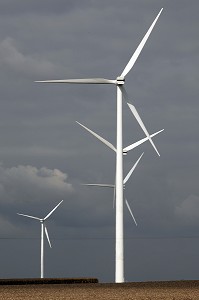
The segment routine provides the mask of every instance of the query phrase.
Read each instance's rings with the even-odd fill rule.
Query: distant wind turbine
[[[45,277],[44,276],[44,232],[45,230],[46,237],[48,241],[50,248],[52,248],[48,233],[47,228],[45,224],[45,222],[58,207],[63,201],[64,200],[61,200],[58,205],[53,208],[44,218],[39,218],[34,216],[18,213],[17,213],[18,215],[26,217],[40,221],[41,225],[41,278]]]
[[[98,187],[108,188],[112,188],[114,189],[113,204],[115,201],[115,184],[108,184],[92,183],[89,183],[85,184],[81,184],[84,186]],[[144,151],[140,156],[136,162],[130,170],[126,176],[123,181],[123,187],[125,190],[125,186],[135,169],[142,157],[144,153]],[[128,202],[126,196],[125,198],[125,202],[128,210],[130,214],[133,219],[136,226],[137,226],[137,223],[133,213]]]
[[[49,83],[84,84],[115,84],[117,88],[117,136],[116,159],[116,237],[115,260],[115,282],[119,283],[124,281],[124,249],[123,226],[123,141],[122,118],[122,100],[123,96],[126,97],[126,92],[124,88],[125,78],[134,65],[142,50],[156,23],[163,9],[162,8],[148,30],[139,45],[122,72],[120,76],[113,80],[101,78],[72,79],[51,80],[39,81],[36,82],[40,82]],[[131,104],[129,107],[151,144],[159,156],[160,155],[149,134],[134,105]]]

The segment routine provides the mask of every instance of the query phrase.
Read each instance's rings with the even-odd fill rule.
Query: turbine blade
[[[148,141],[148,137],[147,137],[145,138],[144,138],[128,146],[123,149],[124,152],[127,152],[135,148],[141,144],[147,141]],[[163,129],[149,136],[152,137],[153,137],[163,131],[165,130]]]
[[[83,184],[81,185],[88,186],[92,186],[103,187],[114,188],[114,185],[108,184]]]
[[[44,220],[44,221],[48,219],[50,216],[58,207],[63,201],[64,200],[61,200],[58,205],[55,206],[50,212],[50,214],[49,212],[43,220]]]
[[[159,156],[160,156],[160,155],[150,136],[142,120],[139,115],[137,110],[136,109],[134,105],[127,102],[128,105],[136,119],[144,132],[148,138],[153,147]],[[125,88],[123,87],[125,86],[121,86],[121,89],[125,99],[128,100],[128,96]]]
[[[143,152],[138,159],[131,169],[126,176],[123,182],[125,185],[126,183],[129,179],[136,167],[142,157],[144,153],[145,152]]]
[[[52,247],[49,237],[46,225],[44,223],[45,233],[50,247],[51,249]]]
[[[82,124],[77,121],[75,122],[77,123],[89,132],[103,143],[110,148],[116,152],[116,148],[109,142],[94,132]]]
[[[43,219],[40,219],[40,218],[28,215],[19,213],[16,213],[19,215],[30,218],[35,219],[40,221]]]
[[[136,226],[137,226],[137,223],[131,209],[127,200],[126,198],[125,200],[126,204],[129,211],[133,219]]]
[[[84,186],[92,186],[97,187],[110,188],[114,188],[113,203],[113,209],[115,205],[115,185],[107,184],[81,184]]]
[[[46,80],[36,81],[34,82],[45,83],[61,83],[78,84],[116,84],[116,80],[112,80],[101,78],[87,78],[85,79],[69,79],[53,80]]]
[[[124,85],[122,85],[118,87],[121,89],[123,95],[126,100],[127,101],[128,101],[128,97],[129,98],[125,88]]]
[[[148,138],[148,139],[155,150],[157,153],[159,157],[160,155],[150,136],[145,126],[138,113],[134,105],[133,105],[129,103],[127,103],[130,109],[138,122],[144,132]]]
[[[141,52],[145,44],[153,29],[163,9],[164,8],[162,8],[155,19],[145,35],[139,45],[136,50],[133,54],[131,58],[120,76],[121,77],[125,77],[131,69],[135,63]]]
[[[113,198],[113,210],[115,208],[116,194],[116,176],[115,179],[114,189]]]

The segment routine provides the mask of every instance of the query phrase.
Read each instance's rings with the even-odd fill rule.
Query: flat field
[[[76,284],[57,284],[11,285],[0,285],[0,299],[5,300],[26,300],[24,299],[33,300],[41,299],[56,300],[69,299],[80,300],[78,299],[93,300],[103,299],[110,300],[128,300],[132,299],[139,300],[154,300],[158,299],[163,300],[199,300],[199,281],[172,281],[168,282],[148,282],[132,283],[114,284],[110,283]]]

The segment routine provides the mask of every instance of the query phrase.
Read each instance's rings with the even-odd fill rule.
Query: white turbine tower
[[[122,96],[125,96],[125,90],[123,86],[125,82],[125,78],[126,76],[134,65],[142,50],[156,23],[163,9],[162,8],[153,22],[145,35],[124,69],[121,74],[114,80],[99,78],[74,79],[70,79],[37,81],[38,82],[54,83],[77,84],[115,84],[117,88],[117,135],[116,158],[116,238],[115,277],[115,282],[120,283],[124,282],[124,253],[123,230],[123,157],[122,118]],[[151,138],[135,107],[130,103],[130,108],[136,119],[149,140],[151,144],[159,156],[159,153],[153,142]]]
[[[39,218],[34,216],[18,213],[17,213],[18,215],[34,219],[40,221],[41,225],[41,278],[44,278],[44,230],[49,244],[50,248],[52,248],[48,233],[47,228],[45,224],[45,222],[58,207],[63,201],[64,200],[61,200],[58,205],[57,205],[43,218]]]

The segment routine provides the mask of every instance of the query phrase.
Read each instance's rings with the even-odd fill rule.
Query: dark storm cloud
[[[0,46],[0,64],[3,69],[5,69],[9,70],[12,75],[14,72],[14,76],[18,76],[21,75],[24,79],[24,75],[27,79],[27,77],[31,77],[32,78],[38,76],[47,76],[50,72],[52,75],[54,70],[55,72],[55,68],[52,63],[51,63],[47,61],[40,61],[32,57],[27,55],[27,56],[20,52],[15,45],[15,43],[14,39],[8,37],[1,41]]]
[[[84,5],[81,0],[77,2],[68,0],[69,1],[59,0],[55,2],[51,0],[45,0],[40,3],[32,0],[28,2],[24,0],[14,1],[15,0],[10,0],[6,1],[2,0],[0,4],[1,14],[4,15],[14,15],[19,14],[17,15],[30,14],[61,14],[67,12],[69,12],[75,8],[79,8],[86,4],[89,4],[90,1],[84,1]]]

